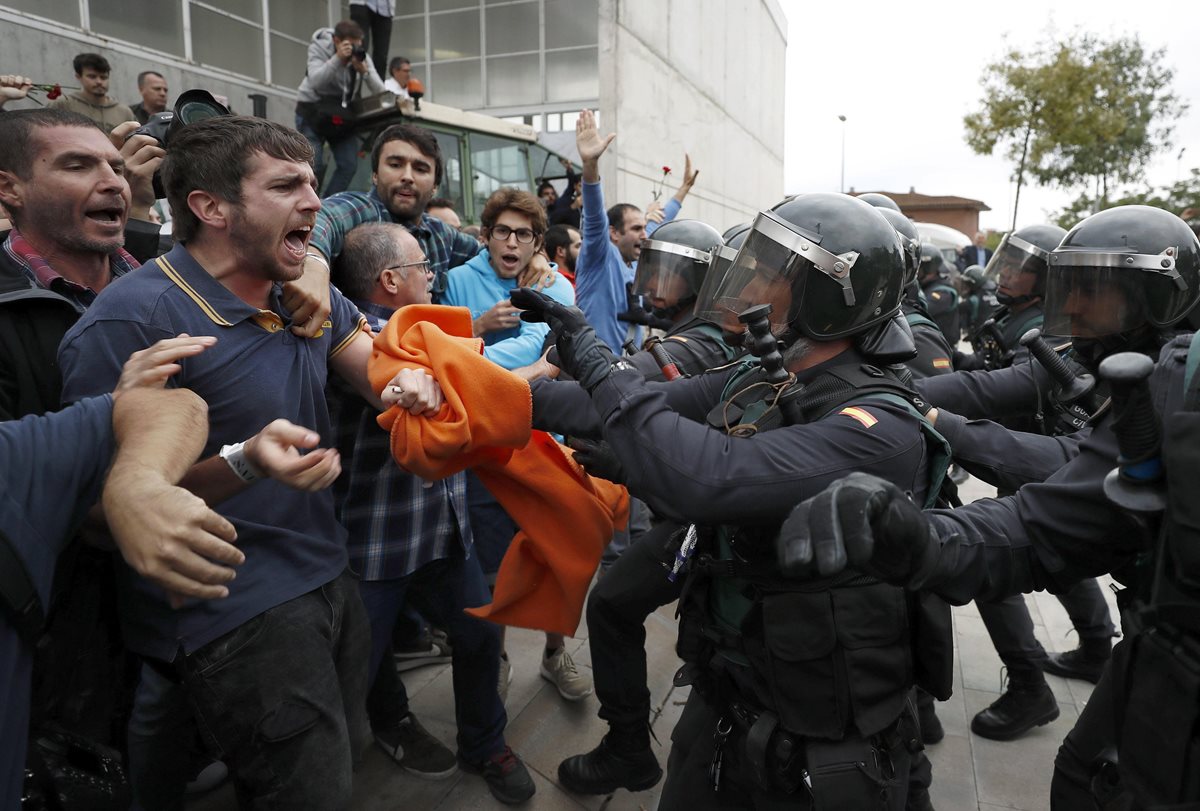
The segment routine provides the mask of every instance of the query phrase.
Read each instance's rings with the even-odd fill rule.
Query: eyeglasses
[[[496,225],[490,228],[490,235],[501,241],[506,241],[510,235],[515,234],[517,239],[518,243],[528,244],[534,241],[536,234],[532,229],[526,228],[513,229],[505,225]]]
[[[421,268],[421,272],[427,275],[433,272],[427,259],[416,262],[410,262],[384,268],[387,270],[392,270],[403,269],[413,267],[417,267]]]

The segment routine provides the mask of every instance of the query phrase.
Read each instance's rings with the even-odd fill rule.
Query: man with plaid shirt
[[[405,227],[417,240],[435,275],[432,292],[435,300],[446,289],[446,275],[449,269],[464,264],[481,250],[482,246],[472,237],[427,214],[425,209],[442,181],[444,165],[439,145],[432,132],[414,125],[398,124],[387,128],[378,136],[372,150],[372,189],[368,192],[341,192],[324,198],[308,247],[305,275],[315,272],[324,274],[342,252],[347,234],[357,226],[367,223],[397,223]],[[519,280],[521,286],[543,286],[554,277],[548,259],[536,255]]]
[[[482,773],[495,797],[505,803],[521,802],[533,794],[535,787],[525,767],[504,742],[503,731],[508,720],[498,692],[499,627],[465,614],[463,609],[487,604],[491,598],[476,554],[467,514],[465,472],[437,481],[426,481],[401,469],[392,459],[388,433],[379,429],[374,411],[352,390],[331,380],[327,397],[345,468],[334,489],[339,518],[349,534],[350,567],[361,576],[360,590],[371,627],[372,648],[369,666],[374,679],[367,704],[376,742],[406,770],[428,778],[448,777],[456,771],[456,756],[421,726],[408,708],[408,697],[392,662],[390,643],[398,615],[409,604],[447,631],[451,644],[459,762],[468,770]],[[381,330],[394,311],[408,304],[430,304],[433,272],[415,237],[407,229],[391,223],[370,223],[349,231],[334,269],[334,281],[367,318],[374,331]]]

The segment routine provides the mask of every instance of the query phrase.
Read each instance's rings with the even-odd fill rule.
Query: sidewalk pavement
[[[928,748],[934,769],[933,802],[938,811],[1044,811],[1049,808],[1049,789],[1056,749],[1090,696],[1092,684],[1046,676],[1062,710],[1059,719],[1012,742],[989,741],[969,733],[970,718],[997,698],[1002,689],[1001,665],[973,604],[954,609],[956,657],[954,695],[936,708],[946,730],[945,740]],[[654,811],[662,784],[639,794],[620,791],[610,797],[579,797],[557,786],[557,765],[563,758],[589,750],[599,742],[607,727],[596,715],[598,704],[593,694],[580,703],[568,703],[538,674],[544,635],[521,629],[508,629],[507,648],[515,672],[506,704],[509,716],[507,740],[528,766],[537,785],[537,795],[521,808],[539,811],[590,809],[596,811]],[[482,778],[461,773],[441,781],[424,780],[403,772],[374,745],[356,776],[353,808],[357,811],[458,811],[505,808],[490,796]],[[679,663],[674,653],[676,627],[673,605],[661,608],[646,622],[649,683],[655,715],[652,728],[658,740],[652,744],[665,769],[671,732],[686,700],[686,688],[674,688],[671,681]],[[455,732],[450,667],[443,665],[403,673],[413,710],[430,732],[454,749]],[[1049,651],[1069,650],[1077,644],[1065,612],[1053,595],[1026,595],[1038,638]],[[187,804],[189,811],[213,811],[237,807],[229,785]],[[591,662],[585,623],[567,644],[578,666],[589,674]],[[994,490],[973,479],[960,489],[965,501],[992,495]],[[1116,618],[1115,602],[1106,577],[1102,582]]]

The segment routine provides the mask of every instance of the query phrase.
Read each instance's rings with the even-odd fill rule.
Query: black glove
[[[567,306],[540,292],[529,288],[519,288],[512,291],[510,301],[522,310],[521,319],[528,322],[546,322],[556,336],[555,346],[558,354],[558,365],[590,392],[608,376],[617,358],[598,336],[588,323],[582,311],[575,307]]]
[[[597,441],[573,437],[568,439],[567,444],[574,452],[574,460],[581,465],[590,476],[605,479],[618,484],[624,484],[624,477],[622,465],[609,444],[604,440]]]
[[[921,510],[895,485],[881,478],[863,473],[853,473],[795,507],[783,524],[777,543],[777,556],[786,573],[814,576],[814,565],[819,576],[831,576],[850,566],[897,586],[918,586],[934,568],[940,546]]]

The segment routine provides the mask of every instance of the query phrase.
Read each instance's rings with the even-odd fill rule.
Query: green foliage
[[[1147,186],[1141,189],[1115,190],[1106,202],[1100,203],[1094,195],[1085,193],[1055,215],[1052,220],[1060,226],[1068,229],[1085,217],[1100,210],[1123,205],[1149,205],[1180,214],[1192,208],[1196,213],[1193,217],[1200,216],[1200,168],[1193,168],[1187,178],[1171,185],[1154,188]]]
[[[1012,50],[985,68],[981,81],[984,93],[978,110],[964,117],[966,143],[978,154],[992,154],[1001,147],[1006,158],[1017,164],[1014,175],[1019,185],[1027,175],[1038,184],[1065,188],[1094,187],[1096,198],[1106,201],[1110,185],[1140,183],[1152,156],[1169,146],[1174,123],[1188,108],[1171,90],[1173,71],[1164,65],[1165,49],[1147,53],[1136,36],[1106,41],[1089,34],[1075,34],[1062,41],[1049,40],[1029,51]]]

